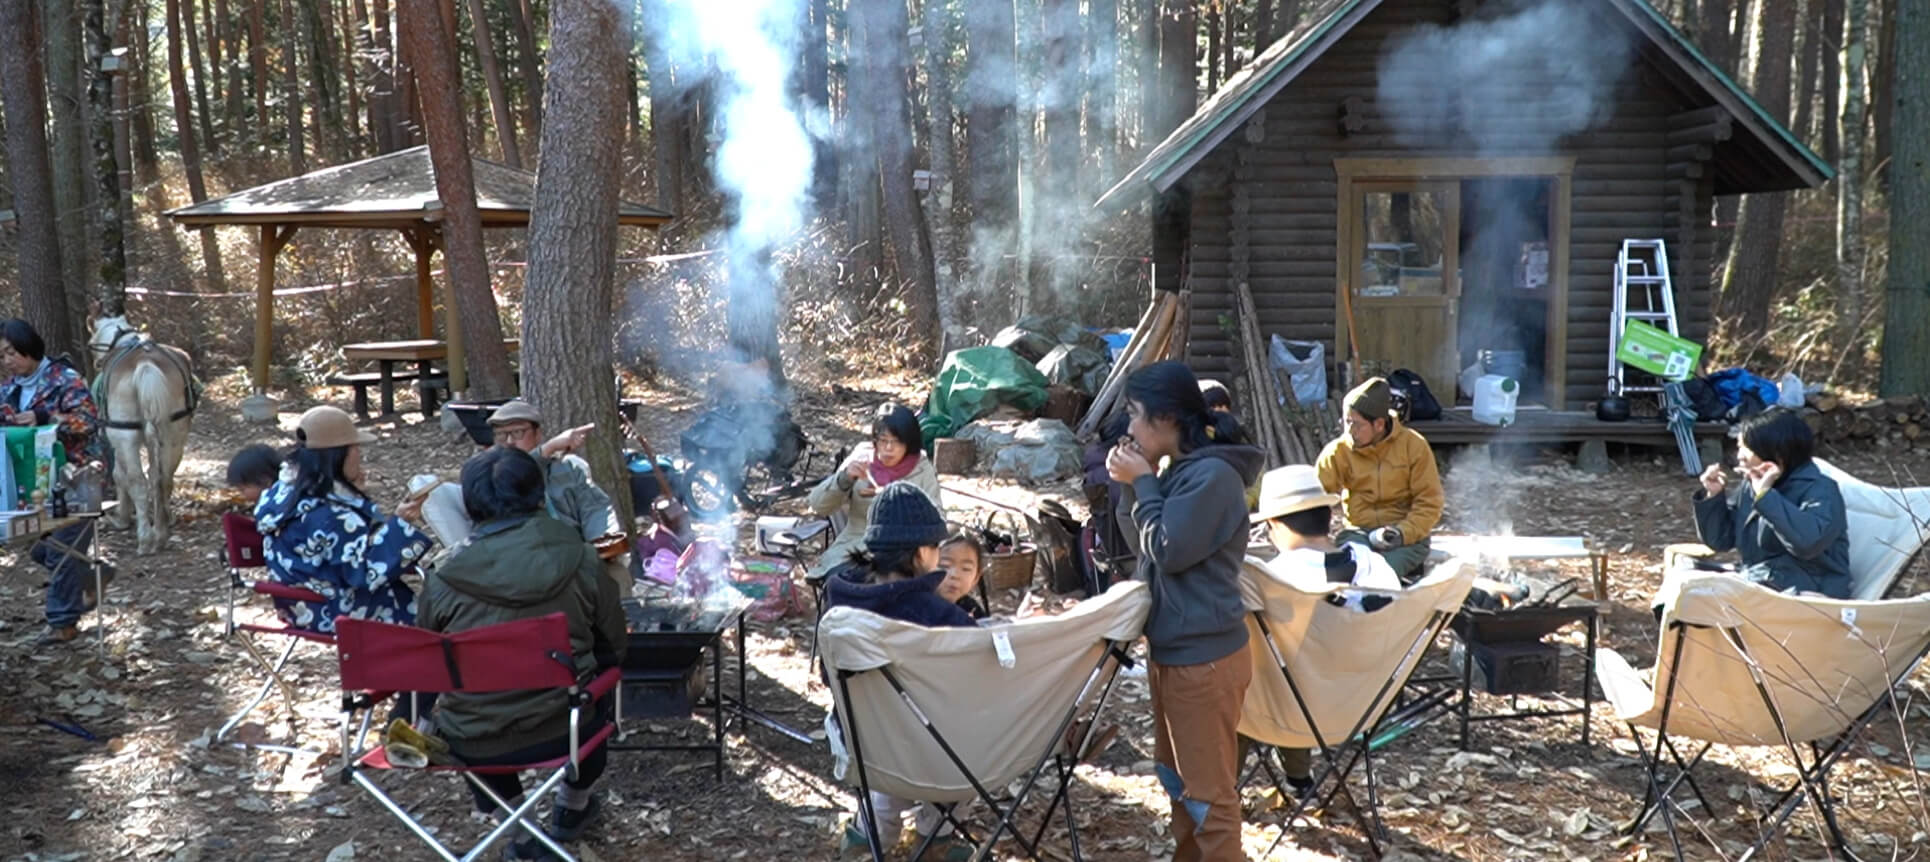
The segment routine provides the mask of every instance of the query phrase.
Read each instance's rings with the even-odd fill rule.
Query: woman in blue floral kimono
[[[348,413],[328,405],[307,411],[298,423],[297,446],[290,458],[296,469],[293,479],[278,481],[260,498],[255,511],[258,529],[264,537],[264,559],[276,582],[311,590],[328,598],[327,603],[277,602],[281,614],[292,626],[332,634],[337,615],[412,626],[416,615],[415,594],[400,577],[423,557],[432,540],[399,518],[383,513],[355,484],[364,477],[360,447],[376,438],[356,427]]]

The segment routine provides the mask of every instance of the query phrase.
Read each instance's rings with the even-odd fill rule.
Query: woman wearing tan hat
[[[323,604],[277,601],[278,610],[292,626],[332,634],[338,615],[408,625],[416,620],[415,594],[401,579],[401,574],[415,565],[431,545],[431,539],[397,517],[383,514],[357,484],[363,479],[362,446],[376,440],[339,408],[321,405],[302,414],[296,433],[297,444],[289,458],[295,469],[294,478],[277,482],[262,496],[255,509],[258,528],[264,538],[264,561],[276,581],[320,593],[329,600]]]

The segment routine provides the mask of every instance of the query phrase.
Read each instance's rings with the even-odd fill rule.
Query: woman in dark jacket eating
[[[1229,413],[1208,411],[1195,376],[1182,363],[1167,361],[1146,366],[1126,380],[1128,431],[1107,457],[1107,470],[1113,481],[1130,484],[1134,500],[1131,513],[1140,551],[1136,579],[1147,582],[1153,604],[1144,629],[1149,647],[1157,771],[1172,800],[1172,834],[1179,840],[1173,857],[1178,862],[1242,860],[1237,728],[1244,695],[1252,673],[1239,580],[1249,527],[1245,489],[1258,476],[1265,457],[1259,449],[1242,444],[1237,422]]]
[[[1702,543],[1717,551],[1738,550],[1744,578],[1775,590],[1817,593],[1833,598],[1848,598],[1851,592],[1846,509],[1839,487],[1813,463],[1814,434],[1805,422],[1793,412],[1778,409],[1759,414],[1742,424],[1737,466],[1749,483],[1731,499],[1725,494],[1727,481],[1719,464],[1711,466],[1701,475],[1702,489],[1695,494],[1695,523]]]

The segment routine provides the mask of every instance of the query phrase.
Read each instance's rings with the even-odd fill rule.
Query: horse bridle
[[[139,331],[125,326],[120,326],[105,344],[90,341],[89,348],[99,356],[103,357],[116,348],[120,346],[124,340],[130,337],[136,337],[140,335]]]

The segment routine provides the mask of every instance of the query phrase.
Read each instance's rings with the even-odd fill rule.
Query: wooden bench
[[[382,411],[384,415],[394,413],[394,392],[392,387],[382,387],[382,372],[355,372],[332,375],[324,381],[329,386],[352,387],[354,394],[354,404],[357,414],[364,419],[370,418],[369,389],[380,388]],[[419,375],[415,371],[397,369],[390,372],[390,382],[415,380]]]

